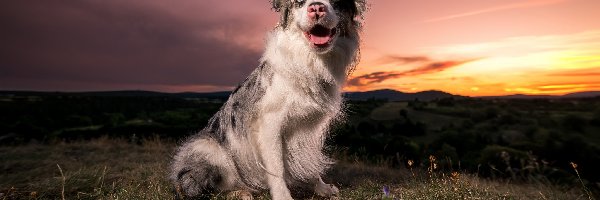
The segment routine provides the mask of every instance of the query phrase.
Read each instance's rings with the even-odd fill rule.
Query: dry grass
[[[449,174],[423,169],[400,169],[391,169],[383,167],[373,167],[355,163],[353,164],[339,164],[330,174],[334,177],[342,177],[343,182],[337,182],[343,187],[341,199],[429,199],[433,200],[442,199],[570,199],[589,199],[580,188],[561,187],[548,183],[512,183],[507,181],[489,180],[478,177],[474,175],[455,172]]]
[[[54,145],[41,145],[33,144],[15,147],[0,147],[0,156],[2,171],[0,178],[1,199],[63,199],[63,194],[66,199],[171,199],[172,197],[166,178],[167,169],[173,145],[168,143],[163,143],[158,140],[144,140],[141,145],[130,144],[126,141],[103,138],[88,142],[61,143]]]
[[[0,177],[0,200],[7,199],[173,199],[171,188],[167,180],[168,161],[175,145],[171,142],[163,142],[158,139],[144,140],[139,144],[131,144],[124,140],[102,138],[96,140],[84,142],[60,143],[49,145],[31,144],[22,146],[0,147],[1,172]],[[334,183],[342,190],[339,199],[586,199],[591,198],[580,188],[565,188],[546,183],[512,183],[504,181],[493,181],[458,172],[447,174],[431,169],[394,169],[366,165],[359,162],[346,160],[339,163],[329,172],[326,181]],[[317,199],[309,193],[296,192],[297,196],[307,199]],[[267,192],[255,195],[256,199],[269,199]],[[212,199],[224,199],[224,196],[217,195]]]

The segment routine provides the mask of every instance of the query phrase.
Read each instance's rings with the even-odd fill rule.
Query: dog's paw
[[[330,184],[320,183],[322,184],[318,184],[315,188],[315,194],[322,197],[328,197],[337,196],[339,193],[339,189],[332,184]]]
[[[252,192],[251,194],[249,191],[243,190],[236,190],[238,191],[233,191],[228,193],[226,197],[227,200],[253,200]]]

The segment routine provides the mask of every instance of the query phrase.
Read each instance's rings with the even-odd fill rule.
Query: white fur
[[[291,199],[283,176],[285,168],[283,163],[287,162],[293,178],[318,183],[322,183],[320,176],[331,162],[327,157],[322,154],[322,150],[330,122],[339,115],[342,102],[340,93],[345,80],[347,68],[353,60],[353,54],[349,54],[341,49],[332,51],[328,54],[320,54],[313,51],[302,34],[297,28],[293,27],[287,30],[277,30],[272,34],[267,46],[267,50],[262,60],[270,62],[273,66],[275,71],[272,85],[268,88],[264,97],[260,104],[260,116],[255,126],[260,127],[255,133],[268,178],[268,186],[274,199]],[[333,91],[329,94],[320,94],[321,87],[319,81],[326,81],[334,85]],[[333,195],[337,189],[323,189],[323,184],[318,184],[318,193],[324,195]],[[357,48],[358,44],[353,44],[349,41],[337,41],[343,43],[344,48]],[[282,155],[282,143],[287,144],[289,154],[286,156]],[[285,134],[282,142],[281,134]]]

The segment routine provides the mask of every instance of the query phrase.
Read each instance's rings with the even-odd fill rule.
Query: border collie
[[[319,196],[328,197],[337,195],[339,191],[334,185],[324,183],[321,177],[334,162],[323,153],[331,123],[341,117],[343,100],[341,94],[346,79],[358,62],[359,56],[359,33],[361,29],[362,14],[366,9],[366,0],[271,0],[274,10],[281,14],[280,22],[268,36],[265,52],[260,60],[260,64],[232,93],[224,105],[209,121],[207,126],[198,133],[187,139],[177,150],[172,162],[170,177],[180,198],[200,197],[212,193],[226,193],[235,198],[252,199],[252,193],[268,189],[274,200],[292,199],[289,188],[308,186]]]

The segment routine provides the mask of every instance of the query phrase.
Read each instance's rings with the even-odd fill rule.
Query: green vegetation
[[[71,96],[57,95],[49,95],[47,96],[31,96],[23,97],[17,96],[0,98],[0,143],[6,144],[27,142],[32,140],[44,142],[55,140],[71,140],[97,138],[106,135],[117,137],[144,137],[156,135],[173,138],[181,138],[198,130],[204,126],[208,120],[220,107],[222,103],[198,99],[189,99],[155,96],[157,97],[117,96],[95,96],[75,95]]]
[[[327,178],[342,189],[342,199],[590,199],[599,193],[600,179],[600,99],[533,99],[527,100],[457,99],[448,98],[431,101],[390,102],[378,100],[349,102],[346,108],[348,116],[333,129],[329,151],[341,162],[332,169]],[[172,199],[171,189],[166,179],[169,160],[176,142],[200,129],[221,105],[222,101],[210,99],[189,99],[159,96],[115,96],[48,95],[44,96],[0,96],[0,170],[0,199],[61,199],[63,188],[66,199]],[[386,197],[382,188],[388,188]]]
[[[576,162],[587,187],[597,191],[600,176],[600,149],[598,145],[600,140],[600,127],[597,122],[600,105],[600,99],[545,100],[543,99],[529,100],[442,99],[428,102],[393,102],[375,101],[351,103],[349,107],[349,119],[337,129],[334,139],[335,145],[342,148],[347,154],[359,156],[374,163],[383,163],[397,167],[405,166],[407,160],[413,160],[418,165],[423,165],[431,154],[441,159],[441,166],[445,171],[464,170],[485,177],[498,178],[516,181],[536,181],[543,180],[570,185],[578,184],[578,180],[569,162]],[[365,109],[364,104],[368,104],[372,110]]]

